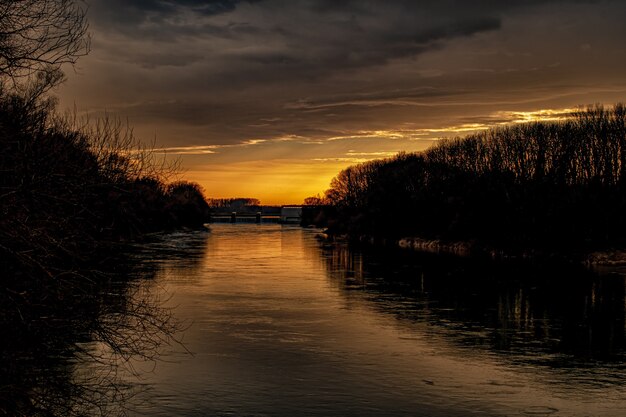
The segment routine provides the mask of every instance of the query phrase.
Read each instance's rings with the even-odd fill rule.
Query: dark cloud
[[[180,49],[193,49],[192,55],[197,56],[200,51],[205,60],[224,68],[225,77],[243,80],[254,78],[268,79],[295,76],[305,78],[325,76],[344,70],[385,64],[391,60],[416,56],[441,47],[448,41],[500,29],[506,14],[542,4],[565,3],[571,4],[585,2],[581,0],[544,1],[499,1],[479,0],[470,2],[457,0],[391,1],[353,0],[155,0],[94,0],[91,18],[102,33],[117,33],[127,37],[130,43],[143,41],[157,43],[149,48],[158,57],[149,57],[147,50],[135,51],[130,48],[123,55],[132,54],[131,61],[141,66],[164,65],[162,57],[169,55],[175,57],[180,54]],[[174,47],[177,51],[163,51]]]
[[[91,18],[94,29],[94,49],[83,72],[90,77],[83,82],[92,107],[113,109],[136,122],[203,129],[192,141],[212,140],[218,143],[293,134],[319,139],[361,127],[383,128],[385,124],[415,123],[424,127],[463,123],[498,106],[529,106],[544,97],[546,103],[557,103],[560,97],[591,97],[595,82],[607,90],[622,85],[626,53],[621,41],[626,35],[626,6],[620,1],[548,0],[500,1],[430,0],[340,0],[229,0],[211,1],[189,0],[92,0]],[[275,119],[281,122],[267,123],[262,119]]]
[[[426,148],[437,138],[461,135],[493,124],[524,120],[535,115],[561,115],[578,105],[626,101],[626,46],[626,2],[613,0],[259,0],[89,0],[93,52],[79,62],[79,74],[68,70],[68,80],[60,92],[62,106],[88,112],[93,119],[103,115],[129,120],[138,138],[157,143],[182,157],[184,166],[212,193],[217,187],[227,187],[222,195],[249,194],[235,187],[250,183],[248,178],[266,178],[270,166],[284,174],[278,188],[292,188],[295,171],[307,166],[301,198],[321,191],[341,167],[364,159]],[[541,109],[557,109],[551,113],[535,112]]]
[[[168,26],[168,20],[184,13],[194,13],[200,15],[209,16],[221,14],[233,11],[241,3],[255,3],[264,0],[92,0],[90,4],[92,21],[103,28],[115,29],[123,32],[130,33],[139,29],[141,25],[148,23]]]
[[[250,3],[254,3],[262,0],[107,0],[105,1],[93,1],[99,12],[101,12],[108,9],[112,14],[119,14],[131,12],[131,14],[149,14],[154,13],[164,15],[177,13],[186,8],[195,12],[212,15],[229,12],[235,9],[239,3],[245,2]]]

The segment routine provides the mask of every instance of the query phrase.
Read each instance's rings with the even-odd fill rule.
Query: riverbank
[[[72,379],[72,365],[85,355],[84,345],[96,340],[101,349],[94,353],[96,361],[143,352],[144,343],[156,345],[175,330],[168,311],[160,310],[158,300],[132,298],[135,291],[142,291],[127,243],[148,239],[149,233],[186,227],[197,228],[208,220],[209,209],[199,185],[183,181],[169,182],[172,172],[169,166],[135,140],[131,129],[114,120],[105,119],[93,125],[82,126],[57,114],[51,101],[39,96],[28,97],[0,89],[0,259],[0,334],[0,354],[2,382],[0,389],[0,415],[58,416],[91,415],[80,411],[87,403],[97,408],[99,399],[110,395],[106,379],[87,386],[84,391],[94,391],[96,398],[82,396],[83,386]],[[83,404],[64,403],[65,397],[51,398],[47,390],[76,391],[79,402],[87,398]],[[31,369],[40,369],[47,379],[32,377]]]
[[[556,263],[579,264],[588,268],[607,267],[621,267],[626,266],[626,249],[613,248],[609,249],[566,252],[556,249],[552,251],[527,248],[508,249],[498,248],[473,241],[449,241],[437,239],[426,239],[418,237],[406,237],[398,239],[363,235],[331,234],[324,232],[318,234],[318,238],[326,242],[340,241],[389,248],[396,248],[402,250],[433,254],[450,255],[465,258],[473,258],[500,262],[515,261],[520,261],[528,263]]]
[[[621,255],[588,255],[594,251],[624,247],[626,238],[626,106],[617,104],[607,108],[599,106],[573,112],[568,119],[558,122],[540,122],[498,127],[461,138],[440,141],[423,152],[399,154],[391,158],[370,161],[348,167],[336,176],[318,205],[327,209],[312,217],[317,225],[319,216],[333,233],[354,236],[382,236],[404,246],[426,251],[479,255],[494,258],[548,258],[557,257],[589,259],[589,263],[602,262],[621,263]]]

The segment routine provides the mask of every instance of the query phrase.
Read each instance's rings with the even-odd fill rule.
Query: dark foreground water
[[[625,275],[613,273],[600,276],[573,269],[482,265],[456,259],[405,253],[350,250],[343,244],[322,244],[315,239],[316,230],[275,225],[215,224],[211,233],[178,233],[143,248],[137,259],[157,270],[149,285],[187,328],[178,334],[191,354],[176,344],[163,348],[157,362],[130,360],[134,374],[118,370],[119,377],[141,391],[125,402],[126,412],[132,416],[626,416],[625,297]]]

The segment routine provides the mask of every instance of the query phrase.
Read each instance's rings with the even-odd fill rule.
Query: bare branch
[[[15,84],[20,79],[27,78],[37,73],[58,71],[63,64],[75,64],[78,59],[90,51],[90,38],[87,32],[88,24],[86,17],[87,5],[81,0],[0,0],[0,78],[9,79]]]

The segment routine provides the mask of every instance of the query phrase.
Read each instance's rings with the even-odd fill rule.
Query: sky
[[[57,91],[62,108],[73,109],[93,120],[104,115],[128,121],[137,137],[171,158],[179,158],[182,178],[200,183],[209,197],[255,197],[265,204],[298,204],[306,197],[324,192],[339,170],[359,162],[425,149],[440,139],[460,136],[496,125],[541,119],[559,119],[578,106],[626,102],[626,2],[619,0],[506,1],[483,0],[87,0],[92,43],[89,55],[80,59],[75,68],[66,69],[67,80]]]

